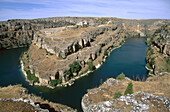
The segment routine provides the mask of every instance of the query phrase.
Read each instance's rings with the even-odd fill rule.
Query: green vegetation
[[[114,95],[114,99],[116,99],[120,97],[121,96],[122,96],[121,92],[115,92]]]
[[[127,87],[124,93],[124,95],[131,94],[133,94],[133,86],[132,82],[129,82]]]
[[[104,56],[108,56],[108,51],[106,49],[104,52]]]
[[[77,61],[75,61],[71,64],[69,64],[69,66],[72,74],[73,73],[78,73],[76,72],[80,71],[81,67]]]
[[[122,73],[115,78],[118,80],[120,80],[125,79],[125,75],[126,74]]]
[[[17,86],[22,87],[22,84],[17,84]]]
[[[149,46],[152,44],[153,40],[153,36],[148,36],[146,39],[145,43]]]
[[[67,57],[63,58],[61,54],[59,53],[58,57],[62,59],[67,59],[65,58]]]
[[[161,29],[158,29],[154,32],[157,33],[161,33]]]
[[[63,74],[70,76],[68,75],[72,75],[71,74],[70,70],[68,70]]]
[[[50,53],[50,55],[55,55],[52,53]]]
[[[93,71],[95,68],[91,59],[88,63],[87,61],[88,67],[88,69],[91,71]]]
[[[61,84],[62,80],[63,79],[57,79],[55,80],[51,80],[50,82],[50,86],[54,86],[53,87],[57,85],[57,84]]]
[[[146,65],[147,68],[152,69],[152,68],[148,62]]]
[[[31,71],[29,70],[26,71],[27,75],[27,79],[31,81],[33,81],[33,83],[37,83],[35,82],[39,83],[39,78],[34,75],[36,74],[31,74]]]

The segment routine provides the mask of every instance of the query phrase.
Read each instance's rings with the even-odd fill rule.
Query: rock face
[[[157,104],[161,106],[162,110],[166,111],[170,111],[169,104],[170,98],[162,96],[156,96],[152,94],[141,92],[137,92],[134,96],[134,94],[129,95],[129,94],[125,96],[121,96],[120,98],[108,101],[98,103],[98,104],[91,105],[89,106],[84,108],[84,112],[95,112],[99,111],[108,112],[115,112],[130,111],[134,112],[137,111],[141,112],[146,111],[152,111],[153,106],[157,106],[154,104]]]
[[[152,75],[160,75],[170,72],[170,63],[169,65],[170,59],[170,32],[169,34],[170,30],[170,25],[168,24],[166,25],[164,25],[160,28],[155,31],[153,35],[152,35],[148,38],[147,39],[147,43],[149,46],[149,48],[147,52],[146,60],[148,64],[146,65],[148,66],[146,66],[149,71],[149,74]]]
[[[122,80],[118,80],[111,78],[106,80],[102,85],[97,88],[92,89],[88,90],[87,94],[84,95],[81,102],[82,108],[84,112],[96,112],[101,111],[108,112],[112,111],[114,112],[118,112],[143,111],[147,111],[151,112],[160,111],[170,111],[169,105],[170,99],[169,92],[170,92],[168,84],[169,82],[169,73],[168,75],[164,75],[157,77],[151,77],[146,81],[145,82],[129,80],[131,79],[127,78],[126,78]],[[114,93],[119,92],[123,94],[129,82],[132,82],[133,86],[133,89],[134,93],[132,94],[123,95],[118,98],[114,99]],[[164,82],[164,85],[159,83]]]
[[[0,22],[0,49],[7,48],[12,48],[26,46],[30,45],[33,38],[34,33],[39,30],[49,28],[55,28],[65,26],[75,25],[78,27],[85,27],[89,25],[99,25],[104,23],[105,22],[101,20],[96,18],[72,18],[68,17],[64,18],[60,17],[61,18],[51,18],[39,19],[25,20],[19,19],[13,20],[9,20],[6,22]]]
[[[26,20],[19,19],[13,20],[9,20],[6,22],[0,22],[0,49],[7,48],[11,48],[27,46],[31,44],[31,41],[33,38],[34,33],[37,31],[48,28],[54,28],[66,26],[75,25],[76,25],[76,27],[99,26],[97,25],[108,24],[112,24],[112,23],[116,24],[124,22],[126,27],[129,27],[135,26],[135,30],[142,34],[149,34],[153,33],[153,29],[163,23],[163,24],[167,24],[165,22],[167,21],[163,20],[139,20],[141,21],[135,20],[131,20],[112,18],[102,18],[78,17],[53,17],[55,18],[50,18]],[[145,29],[140,29],[141,27],[145,27]],[[144,30],[147,29],[150,28],[150,30]]]
[[[80,78],[82,74],[87,73],[89,64],[88,66],[89,61],[93,61],[92,65],[97,66],[101,64],[112,50],[113,49],[119,46],[128,38],[136,36],[140,36],[149,35],[157,29],[162,25],[167,24],[165,20],[128,20],[108,18],[84,18],[86,19],[78,18],[61,18],[68,22],[76,24],[71,26],[65,25],[67,26],[52,28],[48,28],[40,30],[34,33],[32,43],[28,51],[24,53],[22,59],[24,66],[25,66],[23,70],[30,74],[30,73],[39,78],[39,85],[43,85],[50,86],[55,79],[55,85],[61,86],[69,84],[69,85],[73,84],[74,80]],[[76,65],[72,64],[76,61],[78,64]],[[109,24],[108,22],[109,19]]]

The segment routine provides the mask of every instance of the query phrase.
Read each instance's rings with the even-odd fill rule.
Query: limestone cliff
[[[89,67],[94,65],[97,68],[103,63],[108,55],[114,48],[118,47],[128,38],[136,36],[140,36],[151,35],[158,29],[163,25],[167,23],[167,20],[134,20],[112,19],[110,18],[105,20],[105,24],[99,22],[99,24],[95,23],[97,20],[101,20],[101,18],[90,18],[95,21],[93,25],[90,21],[84,22],[80,24],[81,26],[74,25],[54,28],[43,29],[38,31],[34,33],[32,43],[28,51],[24,53],[21,59],[23,63],[21,64],[23,65],[22,69],[29,81],[31,78],[31,82],[37,85],[55,86],[72,85],[75,80],[83,76],[89,72],[93,70],[94,66],[90,71]],[[88,64],[92,61],[91,65]]]
[[[125,23],[128,28],[127,24],[130,26],[137,26],[136,29],[139,33],[144,34],[148,34],[152,33],[153,29],[156,27],[154,26],[160,26],[160,23],[161,25],[163,21],[164,25],[166,21],[164,20],[130,20],[114,18],[108,18],[82,17],[53,17],[55,18],[51,18],[33,19],[32,20],[26,19],[19,19],[11,20],[0,22],[0,49],[7,48],[12,48],[26,46],[30,45],[33,38],[33,36],[36,31],[48,28],[55,28],[64,26],[77,25],[78,27],[95,26],[105,24],[116,23],[114,24],[121,23]],[[144,27],[146,28],[141,30],[143,30],[141,33],[140,27]],[[150,28],[151,26],[153,27],[149,30],[144,30]]]
[[[152,75],[160,75],[170,72],[170,41],[170,25],[168,24],[166,25],[164,25],[160,28],[155,31],[153,35],[149,36],[146,41],[146,43],[147,43],[149,47],[147,53],[146,59],[147,63],[146,67],[149,71],[149,74]]]
[[[65,17],[67,18],[61,17],[57,17],[59,18],[54,18],[36,19],[29,20],[29,19],[26,20],[22,19],[10,20],[2,22],[0,22],[0,49],[5,48],[12,48],[26,46],[30,45],[33,38],[34,33],[39,30],[49,28],[55,28],[65,26],[75,25],[80,26],[97,25],[99,25],[105,23],[104,20],[100,19],[90,18],[75,18]]]

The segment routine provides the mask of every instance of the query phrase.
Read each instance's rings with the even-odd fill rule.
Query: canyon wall
[[[128,23],[129,26],[137,26],[136,29],[140,33],[143,35],[150,34],[153,29],[152,28],[154,28],[158,26],[164,22],[165,25],[165,20],[131,20],[114,18],[90,17],[53,17],[55,18],[51,18],[33,19],[32,20],[26,19],[18,19],[5,21],[1,21],[0,24],[0,49],[13,48],[19,47],[28,46],[31,44],[31,40],[33,39],[33,36],[35,33],[37,31],[48,28],[54,28],[66,26],[75,25],[78,27],[92,26],[96,26],[104,24],[112,24],[110,23],[117,24],[124,23],[124,24],[126,27]],[[142,29],[142,33],[140,27],[144,27],[146,29]],[[151,27],[152,25],[153,27],[149,30],[147,29]]]
[[[2,22],[0,22],[0,49],[7,48],[12,48],[26,46],[30,45],[33,38],[34,33],[39,30],[49,28],[53,28],[65,26],[75,25],[82,26],[95,25],[99,25],[104,23],[104,20],[92,18],[79,18],[60,17],[56,18],[53,18],[37,19],[28,20],[30,19],[25,20],[23,19],[10,20]]]
[[[165,74],[169,72],[170,72],[170,41],[170,24],[165,25],[161,26],[161,28],[157,29],[154,33],[154,34],[150,36],[146,39],[146,43],[147,43],[149,47],[147,51],[147,54],[146,59],[147,63],[146,67],[149,71],[149,75],[160,75]]]

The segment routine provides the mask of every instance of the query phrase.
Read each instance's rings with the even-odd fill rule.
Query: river
[[[146,63],[145,60],[147,46],[142,38],[131,38],[126,41],[123,46],[113,51],[107,59],[105,63],[98,69],[92,73],[76,81],[74,85],[70,87],[62,88],[62,87],[54,89],[50,89],[45,87],[33,86],[33,87],[28,84],[25,80],[21,71],[18,66],[19,66],[19,57],[22,52],[28,49],[29,48],[19,48],[4,50],[0,50],[0,87],[17,84],[23,84],[21,85],[29,90],[29,92],[48,100],[51,101],[67,105],[73,108],[75,108],[81,111],[81,99],[86,92],[87,94],[87,90],[98,86],[107,79],[111,77],[115,78],[122,72],[128,77],[136,80],[136,78],[137,74],[142,80],[143,77],[147,78],[147,71],[145,68]]]

